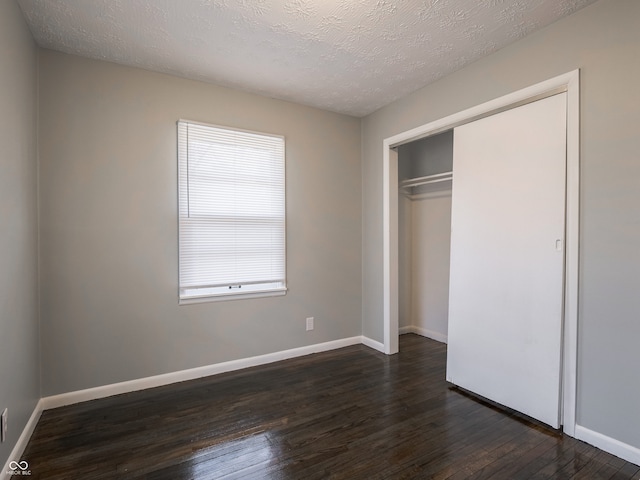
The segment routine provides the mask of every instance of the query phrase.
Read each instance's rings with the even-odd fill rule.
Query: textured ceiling
[[[363,116],[593,2],[595,0],[17,0],[36,40],[41,47],[214,83],[355,116]]]

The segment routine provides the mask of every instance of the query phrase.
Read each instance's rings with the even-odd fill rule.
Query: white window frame
[[[286,165],[284,136],[246,130],[181,119],[177,121],[178,157],[178,299],[180,305],[209,302],[278,296],[285,295],[287,291],[286,274]],[[274,279],[264,279],[260,281],[244,281],[240,287],[240,282],[231,282],[219,285],[213,285],[183,286],[183,245],[181,241],[187,228],[185,221],[194,221],[189,219],[190,204],[188,174],[188,149],[189,141],[188,136],[184,137],[189,125],[199,128],[206,127],[231,134],[246,133],[248,137],[260,136],[266,139],[282,139],[282,200],[283,204],[282,233],[283,237],[282,250],[282,278]],[[279,220],[275,223],[280,224]]]

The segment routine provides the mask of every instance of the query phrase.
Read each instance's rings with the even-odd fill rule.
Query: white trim
[[[399,311],[398,288],[399,267],[398,238],[398,156],[397,151],[391,149],[391,145],[386,138],[383,143],[383,279],[383,341],[384,346],[383,353],[392,354],[398,353],[398,319]]]
[[[8,474],[10,461],[19,461],[34,431],[43,411],[50,409],[78,403],[170,384],[266,364],[288,359],[341,348],[353,345],[362,344],[379,351],[383,353],[383,344],[364,336],[356,336],[287,350],[190,369],[92,388],[41,398],[38,402],[34,410],[0,473],[0,480],[8,480],[15,477]]]
[[[179,298],[178,304],[181,306],[186,305],[204,303],[225,301],[240,300],[280,296],[286,295],[288,289],[284,286],[282,289],[249,293],[236,294],[214,295],[186,298]]]
[[[410,325],[412,326],[399,327],[399,334],[402,335],[408,333],[413,333],[437,341],[441,343],[447,344],[448,336],[444,334],[426,329],[416,326]]]
[[[386,353],[384,349],[384,345],[381,343],[368,337],[362,335],[361,339],[361,343],[368,347],[376,350],[383,353]]]
[[[26,447],[34,431],[44,409],[43,407],[44,403],[41,398],[36,405],[29,419],[8,458],[0,474],[0,480],[8,480],[16,477],[15,476],[8,474],[9,468],[9,464],[13,461],[20,461]],[[29,463],[29,459],[25,460]]]
[[[268,133],[257,131],[244,129],[222,125],[215,124],[204,122],[185,119],[181,118],[177,120],[176,125],[182,123],[193,124],[207,127],[211,127],[224,130],[229,130],[239,132],[252,134],[272,137],[276,138],[285,139],[285,136],[280,134]]]
[[[640,466],[640,448],[638,448],[602,434],[591,430],[585,427],[575,424],[575,438],[576,438],[618,457]]]
[[[568,436],[574,436],[576,424],[577,384],[578,313],[579,265],[580,173],[580,114],[579,69],[567,74],[567,179],[566,191],[565,288],[565,296],[563,332],[564,339],[563,362],[562,408],[563,430]]]
[[[43,398],[39,400],[27,423],[0,473],[0,480],[8,480],[15,478],[7,473],[11,461],[19,461],[35,429],[43,411],[49,409],[93,399],[102,398],[120,393],[124,393],[182,381],[212,374],[225,372],[319,352],[340,348],[360,343],[384,353],[384,345],[365,336],[347,338],[250,358],[241,360],[233,361],[147,378],[53,396]],[[575,424],[575,438],[632,463],[640,466],[640,449],[582,426]],[[420,332],[430,332],[415,326],[406,326],[399,329],[401,333],[414,333],[433,338]],[[161,378],[165,380],[172,376],[176,376],[173,381],[151,384]],[[218,370],[214,373],[200,375],[206,369]],[[120,388],[116,393],[114,387],[127,385],[128,390]],[[272,358],[273,360],[255,363],[256,360],[268,360]],[[252,364],[244,366],[239,366],[245,362]],[[197,376],[188,376],[192,373],[197,373]],[[238,368],[224,368],[234,366]]]
[[[390,354],[398,352],[397,335],[390,334],[398,331],[398,217],[397,200],[398,196],[397,153],[393,148],[405,143],[439,133],[486,116],[562,92],[567,92],[567,157],[565,291],[563,371],[563,399],[562,403],[563,429],[567,435],[574,436],[577,380],[577,354],[579,239],[579,118],[579,69],[570,72],[468,109],[390,137],[383,140],[383,312],[384,352]]]
[[[302,347],[246,358],[229,361],[205,366],[112,384],[86,389],[46,397],[42,399],[43,406],[45,410],[86,401],[152,388],[242,369],[271,363],[283,360],[336,349],[362,343],[377,349],[377,347],[369,344],[360,336],[351,337]]]

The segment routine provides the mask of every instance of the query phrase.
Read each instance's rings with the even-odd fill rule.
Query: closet
[[[453,130],[402,145],[398,149],[399,196],[398,200],[399,218],[399,325],[401,333],[413,332],[443,342],[447,342],[449,274],[450,266],[451,197],[453,157]]]
[[[448,343],[447,380],[453,384],[528,415],[556,428],[561,425],[561,403],[565,258],[567,142],[567,93],[561,92],[465,123],[443,133],[398,146],[398,304],[400,333],[411,331]]]

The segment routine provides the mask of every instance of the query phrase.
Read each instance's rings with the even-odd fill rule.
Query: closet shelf
[[[400,182],[400,188],[408,188],[420,186],[422,185],[440,182],[451,181],[453,177],[453,173],[454,172],[451,171],[427,176],[408,179],[404,180]]]

